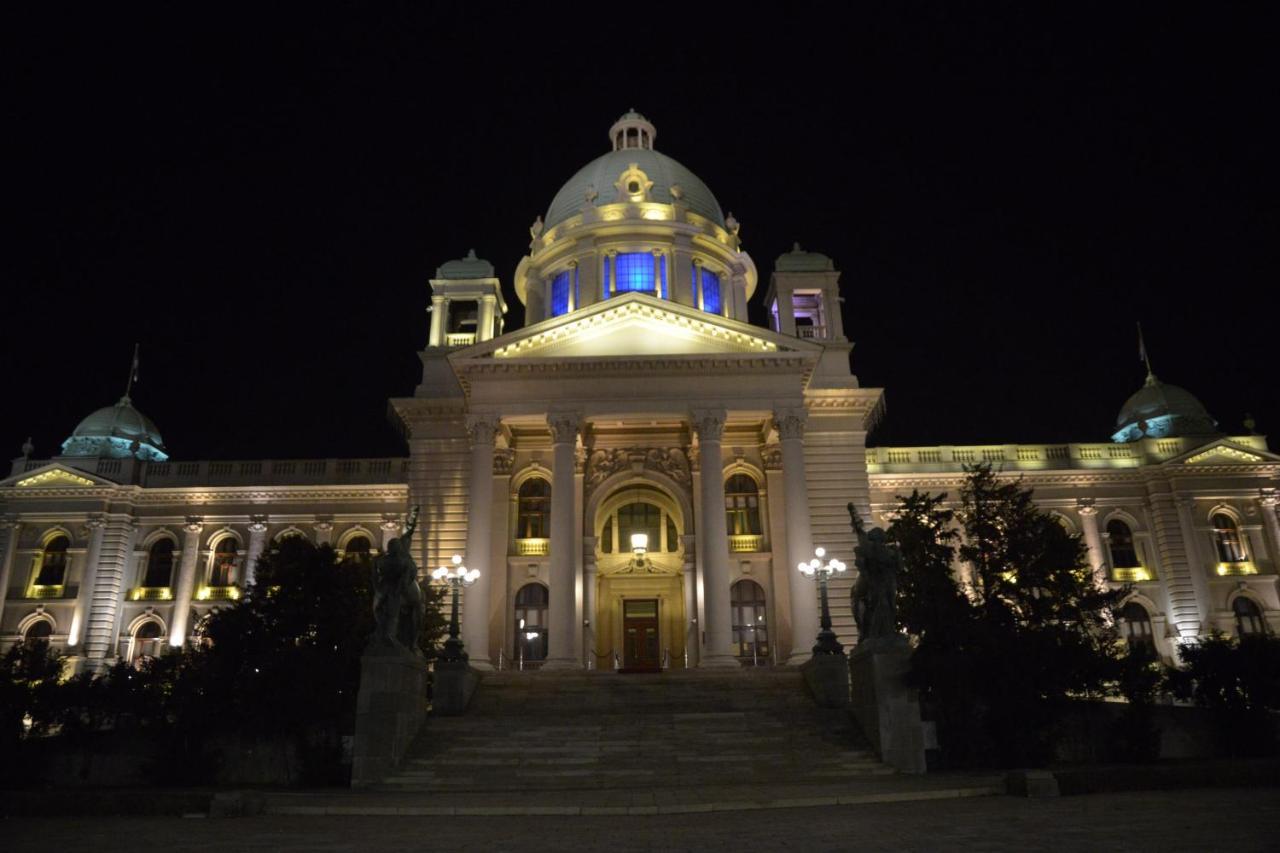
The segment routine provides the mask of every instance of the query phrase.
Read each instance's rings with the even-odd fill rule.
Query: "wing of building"
[[[356,555],[378,551],[411,504],[423,511],[416,555],[424,574],[459,553],[481,578],[463,594],[463,635],[476,666],[609,667],[716,666],[805,660],[819,626],[817,589],[796,567],[820,545],[851,563],[854,543],[845,504],[882,524],[897,495],[915,489],[956,493],[966,464],[984,462],[1035,487],[1038,501],[1084,538],[1099,582],[1133,586],[1124,619],[1133,641],[1153,644],[1168,658],[1176,643],[1219,630],[1242,633],[1280,628],[1277,584],[1279,459],[1259,435],[1225,436],[1192,394],[1151,377],[1123,407],[1110,441],[1061,444],[866,448],[866,436],[883,409],[883,391],[859,386],[843,325],[838,271],[830,258],[798,248],[776,259],[766,284],[738,238],[738,224],[693,172],[655,149],[655,126],[632,111],[610,128],[609,150],[570,178],[530,229],[532,241],[511,282],[528,322],[507,332],[503,291],[492,265],[472,254],[440,266],[433,280],[422,380],[412,395],[389,401],[410,450],[406,459],[172,461],[155,425],[125,399],[86,418],[52,459],[19,458],[0,487],[0,645],[44,635],[92,666],[191,642],[208,611],[251,590],[254,563],[272,542],[296,534]],[[854,640],[849,579],[832,586],[832,617],[842,641]],[[769,327],[750,325],[746,305],[763,283]]]

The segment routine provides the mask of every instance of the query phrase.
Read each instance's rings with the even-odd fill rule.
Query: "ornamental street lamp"
[[[826,553],[824,548],[818,546],[815,550],[815,557],[806,563],[799,563],[797,569],[809,579],[816,579],[819,586],[821,606],[821,629],[817,636],[817,641],[813,648],[813,655],[834,655],[843,654],[843,648],[832,629],[828,600],[828,581],[832,574],[843,573],[848,567],[842,562],[833,558],[823,564]]]
[[[468,658],[459,635],[459,597],[461,589],[473,585],[480,575],[479,570],[468,570],[462,563],[462,556],[455,554],[452,558],[452,567],[442,566],[431,572],[434,581],[447,583],[452,589],[451,613],[448,638],[445,642],[440,660],[444,662],[466,662]]]

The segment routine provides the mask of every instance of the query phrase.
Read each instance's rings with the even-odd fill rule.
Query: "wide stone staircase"
[[[466,716],[429,719],[400,772],[378,785],[381,791],[472,794],[479,800],[510,802],[527,795],[563,792],[561,799],[572,799],[574,792],[692,791],[813,786],[841,789],[848,783],[894,774],[867,750],[846,712],[818,708],[806,691],[801,674],[795,670],[763,669],[721,672],[687,671],[630,675],[611,672],[553,672],[491,673],[484,676]]]

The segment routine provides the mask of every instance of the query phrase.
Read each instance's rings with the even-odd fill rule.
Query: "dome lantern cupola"
[[[638,149],[653,150],[656,130],[653,124],[633,109],[631,109],[617,120],[610,129],[610,137],[614,151],[625,149]]]

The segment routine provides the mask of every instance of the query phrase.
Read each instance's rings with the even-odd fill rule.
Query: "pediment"
[[[821,353],[822,346],[643,294],[627,294],[567,315],[546,320],[504,336],[457,351],[449,357],[455,360],[484,360],[686,356]]]
[[[1248,446],[1226,439],[1221,439],[1193,449],[1170,460],[1167,464],[1199,465],[1262,464],[1280,462],[1280,455]]]
[[[0,487],[9,487],[23,489],[54,488],[64,489],[69,488],[88,488],[118,485],[111,481],[59,463],[50,463],[34,469],[0,480]]]

